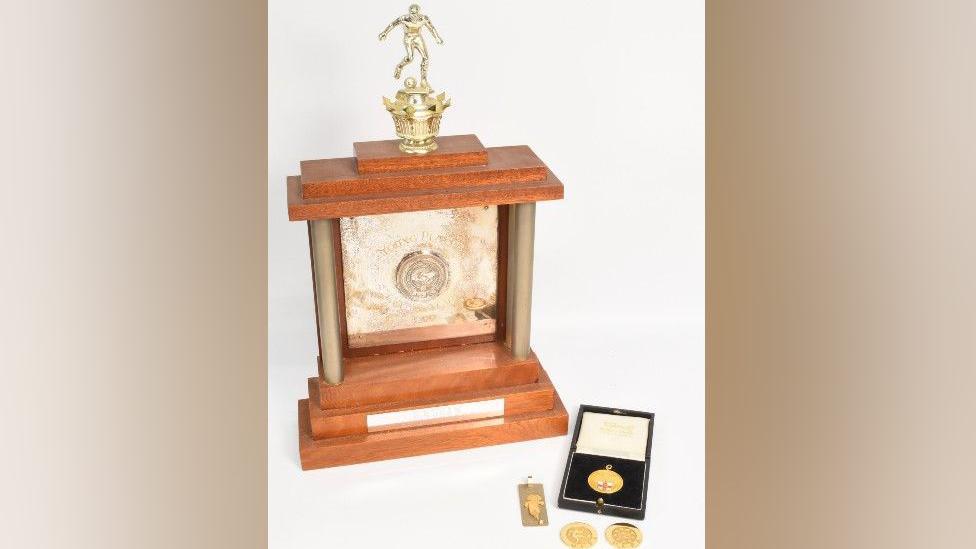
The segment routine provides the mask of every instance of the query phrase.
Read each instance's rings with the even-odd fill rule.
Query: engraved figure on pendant
[[[406,55],[397,65],[394,72],[394,78],[399,79],[404,67],[413,61],[415,51],[420,56],[421,62],[420,74],[422,87],[429,87],[427,81],[429,62],[429,57],[425,42],[421,33],[421,28],[426,27],[438,44],[443,44],[443,40],[438,33],[427,16],[420,13],[420,6],[412,3],[409,7],[409,13],[394,20],[379,36],[380,41],[385,40],[390,31],[399,26],[404,27],[404,44],[406,51]]]
[[[545,523],[541,517],[542,508],[545,504],[542,496],[538,494],[532,493],[527,496],[524,505],[528,512],[541,526]]]

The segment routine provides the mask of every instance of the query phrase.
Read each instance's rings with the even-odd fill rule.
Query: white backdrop
[[[532,1],[465,2],[437,0],[420,3],[446,42],[442,47],[429,40],[432,85],[454,98],[442,124],[442,135],[476,133],[486,146],[528,144],[566,185],[566,200],[538,204],[532,343],[570,412],[571,426],[580,403],[656,411],[647,520],[639,522],[648,547],[704,548],[704,2],[679,0],[626,2]],[[269,21],[269,541],[272,548],[327,547],[559,547],[558,528],[574,519],[591,523],[600,533],[616,519],[557,509],[556,496],[569,444],[567,437],[308,472],[300,471],[297,450],[296,401],[307,393],[306,378],[315,375],[316,342],[306,227],[287,221],[284,179],[299,172],[299,160],[352,155],[352,141],[395,138],[379,96],[397,91],[391,70],[402,56],[401,31],[395,31],[381,44],[376,37],[411,1],[327,2],[320,0],[270,0]],[[539,528],[521,527],[515,485],[529,473],[545,483],[551,526]],[[417,74],[416,61],[404,74]]]

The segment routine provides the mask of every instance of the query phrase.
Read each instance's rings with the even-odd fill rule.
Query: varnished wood
[[[504,342],[509,315],[508,308],[508,263],[510,242],[509,237],[509,217],[512,208],[508,205],[498,205],[498,214],[497,266],[496,311],[496,326],[495,341]]]
[[[431,335],[436,339],[428,339],[399,343],[392,343],[367,347],[354,348],[346,345],[344,352],[344,357],[359,358],[385,354],[389,354],[436,349],[444,347],[461,346],[493,342],[497,339],[497,332],[455,337],[445,337],[436,333]]]
[[[362,174],[432,168],[484,165],[488,162],[484,146],[474,134],[467,135],[445,136],[437,138],[438,148],[434,151],[422,155],[403,153],[399,148],[400,140],[357,142],[353,144],[358,172]]]
[[[552,410],[509,415],[499,418],[481,419],[373,433],[318,439],[313,439],[307,407],[308,403],[305,399],[298,401],[300,461],[303,469],[313,469],[390,459],[565,435],[568,430],[568,414],[556,393]]]
[[[396,140],[355,144],[356,159],[340,159],[302,164],[305,186],[301,177],[289,177],[286,185],[290,220],[332,219],[333,235],[340,236],[338,218],[401,212],[498,205],[500,222],[496,332],[473,337],[487,337],[493,340],[477,344],[464,337],[375,347],[351,351],[384,354],[345,358],[345,381],[335,386],[324,383],[322,374],[309,380],[310,399],[299,401],[299,444],[303,469],[364,462],[561,435],[567,433],[567,413],[534,353],[518,361],[501,340],[511,312],[507,310],[508,232],[509,205],[563,199],[563,185],[527,147],[502,147],[486,151],[475,136],[447,136],[439,139],[440,149],[428,155],[409,155],[399,152]],[[391,425],[366,433],[367,415],[449,404],[498,399],[505,398],[504,416],[493,418],[449,418],[435,425]],[[344,308],[344,285],[339,285],[340,339],[348,350]],[[420,346],[453,345],[426,350],[405,350],[403,345]],[[342,281],[341,251],[337,251],[336,276]]]
[[[302,188],[300,176],[290,176],[287,180],[287,195],[289,219],[293,221],[324,219],[365,215],[489,205],[512,204],[563,199],[564,192],[563,185],[552,172],[548,170],[546,179],[539,181],[458,187],[429,190],[413,190],[365,195],[304,199],[301,195]]]
[[[422,341],[445,340],[476,338],[480,336],[487,336],[489,338],[478,342],[494,340],[496,329],[496,319],[482,319],[477,320],[427,326],[415,327],[365,333],[348,336],[349,346],[351,351],[364,350],[372,351],[365,354],[380,354],[374,349],[388,347],[394,347],[398,348],[397,352],[404,350],[418,350],[414,348],[399,348],[405,346],[409,346]]]
[[[312,378],[319,386],[319,406],[325,410],[391,402],[398,402],[439,397],[466,392],[534,383],[539,379],[539,361],[533,352],[525,360],[516,360],[501,342],[493,342],[461,346],[445,347],[429,350],[351,358],[345,360],[345,379],[341,385],[328,385],[320,378]]]
[[[505,399],[504,415],[514,415],[538,411],[552,410],[554,403],[555,390],[544,370],[540,368],[539,379],[536,383],[500,388],[453,394],[447,397],[407,401],[402,401],[339,409],[322,409],[319,405],[318,383],[314,379],[309,382],[308,410],[313,438],[333,437],[367,433],[367,415],[498,399]],[[426,422],[427,424],[446,423],[458,420],[449,418]],[[401,425],[391,428],[405,428]]]
[[[313,300],[316,324],[316,334],[320,334],[321,326],[319,317],[318,302],[318,290],[316,281],[314,260],[315,254],[314,245],[312,235],[312,226],[311,222],[306,222],[309,246],[310,251],[309,255],[310,259],[310,271],[312,283],[313,295]],[[316,337],[316,344],[319,351],[317,369],[320,378],[324,378],[325,374],[321,358],[323,355],[323,351],[320,337]],[[336,280],[342,281],[341,272]],[[343,321],[340,314],[340,327]]]
[[[356,171],[356,158],[339,158],[301,161],[302,198],[312,198],[353,196],[414,190],[429,190],[445,188],[536,181],[545,180],[547,173],[546,167],[527,145],[487,148],[488,164],[483,166],[469,166],[363,174]]]
[[[341,232],[341,224],[339,219],[333,219],[333,232],[335,240],[339,245],[334,248],[336,271],[336,277],[340,282],[337,286],[337,301],[339,309],[339,319],[340,337],[344,359],[349,356],[348,334],[346,310],[345,287],[343,250]]]

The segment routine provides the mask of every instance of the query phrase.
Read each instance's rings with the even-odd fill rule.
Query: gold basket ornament
[[[383,96],[384,105],[394,120],[396,135],[402,139],[399,148],[406,153],[422,154],[430,152],[437,148],[436,138],[438,134],[443,111],[450,106],[450,100],[443,91],[435,96],[430,87],[423,85],[418,86],[415,79],[408,77],[404,82],[404,88],[398,91],[393,101]]]

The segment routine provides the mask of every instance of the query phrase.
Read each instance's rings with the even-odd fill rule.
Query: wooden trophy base
[[[298,401],[300,458],[303,469],[314,469],[456,450],[563,435],[568,432],[568,415],[555,389],[534,353],[524,360],[515,360],[503,344],[487,343],[350,359],[346,360],[346,377],[341,385],[327,385],[318,377],[309,379],[309,398]]]
[[[341,384],[329,385],[320,360],[319,375],[309,380],[309,397],[298,402],[300,454],[302,469],[322,468],[563,435],[568,431],[568,414],[534,352],[519,360],[502,341],[507,338],[516,349],[527,349],[535,209],[535,202],[563,199],[563,185],[528,146],[484,147],[475,135],[441,136],[438,149],[422,156],[402,153],[397,140],[354,143],[355,157],[302,161],[301,175],[287,178],[289,219],[309,222],[320,351],[325,342],[334,345],[329,379],[342,379]],[[346,302],[339,218],[447,209],[498,206],[498,285],[496,293],[496,333],[449,337],[411,338],[402,342],[352,348],[345,330]],[[518,235],[520,244],[515,246],[512,235]]]

